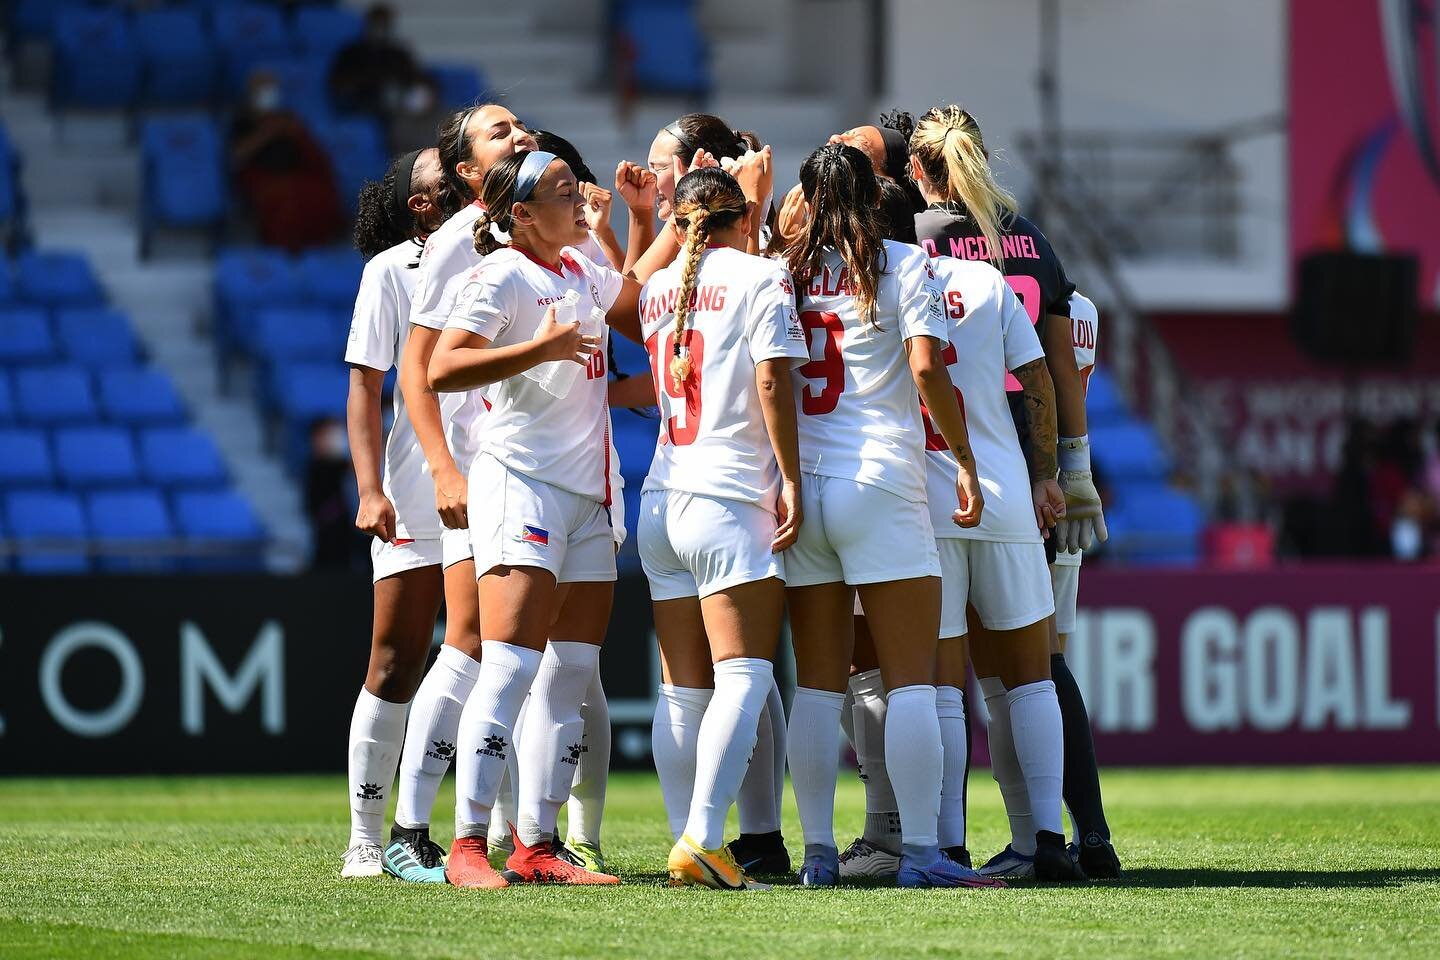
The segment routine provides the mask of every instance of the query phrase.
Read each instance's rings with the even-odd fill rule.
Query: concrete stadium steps
[[[300,496],[300,485],[267,448],[265,430],[247,383],[228,396],[219,389],[216,344],[205,332],[212,309],[213,265],[201,246],[180,246],[180,254],[141,262],[138,255],[139,160],[129,121],[120,115],[78,114],[58,118],[46,112],[43,97],[6,90],[0,98],[0,115],[22,158],[22,174],[36,247],[78,249],[88,256],[113,304],[126,312],[149,356],[169,374],[198,424],[213,435],[237,488],[255,508],[273,544],[267,565],[273,570],[298,569],[309,554],[309,529]]]

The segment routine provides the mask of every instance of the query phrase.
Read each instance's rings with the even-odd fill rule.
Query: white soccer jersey
[[[1029,475],[1005,392],[1005,372],[1045,356],[1043,348],[1021,302],[999,272],[987,262],[938,257],[930,261],[943,288],[950,331],[944,357],[962,407],[985,501],[980,525],[961,529],[950,517],[957,506],[955,484],[958,465],[943,439],[926,417],[927,475],[932,524],[937,538],[961,538],[1008,542],[1041,542],[1032,503]]]
[[[485,388],[491,405],[478,446],[512,471],[608,505],[610,501],[606,362],[607,326],[596,354],[564,399],[554,397],[532,379],[518,374]],[[468,273],[447,325],[487,338],[494,347],[518,344],[532,340],[548,307],[573,290],[580,295],[579,311],[594,306],[608,312],[624,285],[620,273],[596,264],[570,247],[563,250],[560,268],[540,262],[519,247],[505,247],[489,255]]]
[[[941,292],[922,249],[886,239],[884,263],[873,320],[862,319],[856,307],[847,270],[837,252],[827,251],[822,268],[802,292],[800,320],[807,338],[810,361],[794,370],[802,469],[806,472],[872,484],[916,503],[926,498],[924,439],[917,394],[904,347],[905,340],[926,335],[945,342],[948,332]]]
[[[386,372],[397,365],[409,334],[411,301],[418,270],[412,266],[419,251],[413,241],[405,241],[374,256],[365,266],[356,299],[345,357],[347,363]],[[385,495],[394,505],[397,519],[395,535],[397,539],[438,540],[443,527],[435,507],[432,479],[428,464],[407,415],[401,390],[393,391],[393,421],[386,443],[382,482]]]
[[[772,507],[779,489],[780,476],[766,428],[755,382],[755,366],[765,360],[781,358],[807,359],[804,333],[798,321],[791,277],[782,264],[725,247],[704,251],[692,295],[693,309],[681,344],[688,345],[693,369],[689,380],[677,384],[668,370],[675,350],[674,311],[682,270],[678,262],[654,274],[641,293],[642,330],[650,356],[661,418],[657,449],[641,491],[668,489],[706,496],[732,499]]]
[[[1082,389],[1088,391],[1088,383],[1095,366],[1098,331],[1098,310],[1093,302],[1077,291],[1073,293],[1070,299],[1072,340],[1077,368],[1081,377]],[[1077,551],[1072,553],[1060,552],[1056,554],[1055,564],[1063,566],[1081,566],[1084,553]]]

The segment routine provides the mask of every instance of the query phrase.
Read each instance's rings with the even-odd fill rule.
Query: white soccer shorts
[[[984,628],[996,631],[1014,630],[1039,622],[1055,611],[1043,543],[1012,543],[960,538],[945,538],[938,541],[942,580],[941,638],[964,636],[967,632],[967,604],[974,606]]]
[[[373,583],[409,570],[438,565],[442,562],[441,540],[437,539],[429,540],[398,539],[388,543],[373,537],[371,549]]]
[[[853,585],[888,582],[942,574],[927,505],[907,500],[879,487],[852,480],[806,474],[802,478],[803,521],[797,542],[785,553],[786,585],[793,587],[839,582]]]
[[[649,583],[652,600],[660,601],[690,597],[704,597],[738,585],[773,578],[785,579],[784,561],[770,551],[777,524],[774,513],[757,505],[737,500],[696,495],[675,490],[651,490],[643,493],[638,529],[640,559]]]

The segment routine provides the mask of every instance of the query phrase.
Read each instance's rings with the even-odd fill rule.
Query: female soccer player
[[[804,337],[795,314],[792,281],[783,265],[744,253],[756,211],[732,176],[711,167],[687,173],[673,191],[674,229],[684,237],[679,262],[653,275],[641,294],[642,324],[660,400],[662,432],[644,487],[639,535],[642,561],[650,586],[662,656],[673,674],[713,670],[714,689],[698,731],[694,782],[662,785],[672,825],[682,824],[667,866],[673,882],[725,889],[765,888],[750,881],[723,842],[724,821],[747,769],[760,715],[773,683],[773,657],[784,609],[783,551],[793,543],[799,523],[799,460],[789,367],[805,357]]]
[[[1014,199],[997,184],[990,169],[979,127],[974,118],[959,106],[931,108],[919,121],[911,138],[911,173],[930,207],[915,217],[918,238],[931,254],[988,260],[1004,271],[1007,281],[1020,297],[1044,347],[1057,402],[1059,482],[1065,494],[1067,529],[1083,542],[1106,537],[1101,506],[1090,472],[1083,394],[1070,338],[1069,299],[1074,289],[1049,243],[1035,226],[1017,213]],[[1063,715],[1067,805],[1088,825],[1101,818],[1098,779],[1083,698],[1057,646],[1051,649],[1050,671]],[[1026,436],[1020,389],[1011,381],[1012,413],[1025,444],[1040,439]],[[1017,871],[1024,871],[1025,848],[1015,857],[988,866],[990,873],[1007,870],[1010,859]],[[978,673],[986,667],[980,661],[982,626],[971,639]],[[981,674],[991,682],[986,704],[999,703],[999,679]]]
[[[500,161],[485,176],[473,238],[483,261],[469,272],[429,364],[431,388],[449,392],[486,387],[491,408],[470,477],[471,501],[488,505],[484,514],[471,518],[471,538],[479,584],[483,652],[479,677],[462,714],[459,737],[457,835],[446,872],[456,886],[496,887],[511,882],[615,884],[618,878],[577,867],[555,856],[554,828],[580,752],[580,703],[598,665],[616,573],[609,508],[609,460],[604,361],[607,326],[594,336],[582,336],[579,323],[557,323],[555,306],[574,290],[581,320],[594,309],[638,338],[638,284],[573,249],[587,237],[582,195],[568,166],[547,152],[526,150]],[[518,813],[513,851],[503,877],[488,865],[485,835],[507,757],[514,746],[514,726],[527,692],[531,693],[521,755]],[[572,362],[581,366],[571,385],[548,388],[544,379]],[[510,237],[507,244],[496,239],[492,226]]]
[[[786,724],[783,700],[777,683],[771,685],[754,753],[737,800],[741,833],[730,845],[736,860],[754,873],[788,873],[791,867],[780,824],[786,750]],[[750,152],[758,153],[763,148],[755,134],[732,129],[724,120],[705,113],[684,114],[657,133],[647,154],[648,172],[654,176],[660,220],[673,220],[672,200],[676,184],[699,156],[721,163],[735,162]],[[671,673],[667,667],[658,695],[651,742],[659,766],[673,766],[678,772],[668,779],[678,784],[690,781],[695,767],[695,747],[699,726],[713,690],[709,664],[697,661],[695,672]],[[747,244],[747,252],[761,252],[766,238],[759,232],[770,197],[768,192],[757,198],[760,219],[752,225],[754,244]],[[674,231],[666,231],[656,240],[679,244]]]
[[[941,745],[933,681],[940,614],[940,568],[926,500],[924,437],[916,386],[958,463],[953,521],[970,527],[980,522],[983,502],[963,418],[941,356],[947,335],[942,299],[922,251],[885,241],[877,214],[878,186],[868,159],[854,147],[827,144],[804,161],[800,179],[811,220],[786,257],[800,292],[800,316],[812,359],[793,373],[799,398],[803,512],[807,520],[785,563],[798,684],[791,716],[788,758],[807,845],[800,880],[813,886],[838,883],[838,857],[832,825],[842,704],[851,662],[854,594],[857,585],[866,609],[885,612],[872,622],[888,702],[887,749],[903,828],[900,886],[955,886],[966,879],[959,867],[939,854],[937,823],[941,781]]]
[[[352,831],[342,870],[342,877],[377,876],[391,863],[382,864],[381,837],[385,807],[400,753],[407,709],[423,670],[443,590],[440,571],[442,526],[433,504],[432,483],[401,394],[395,395],[393,425],[382,454],[382,389],[386,372],[399,361],[409,332],[410,301],[421,242],[444,220],[440,166],[435,148],[407,153],[393,161],[382,182],[367,184],[360,194],[355,243],[368,259],[357,296],[345,360],[351,366],[348,414],[350,444],[360,500],[355,526],[373,536],[374,622],[369,670],[352,717],[348,754]],[[416,844],[419,855],[437,860],[441,852],[426,841]]]

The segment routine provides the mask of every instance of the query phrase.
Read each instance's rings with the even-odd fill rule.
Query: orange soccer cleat
[[[512,836],[516,849],[507,859],[503,877],[511,883],[530,883],[572,885],[617,885],[620,881],[618,877],[603,873],[594,872],[566,861],[557,856],[550,841],[546,841],[533,847],[527,847],[512,826]]]
[[[507,887],[509,883],[505,877],[491,866],[488,860],[488,848],[486,839],[482,837],[456,838],[453,844],[446,865],[446,879],[456,888],[495,889]]]

